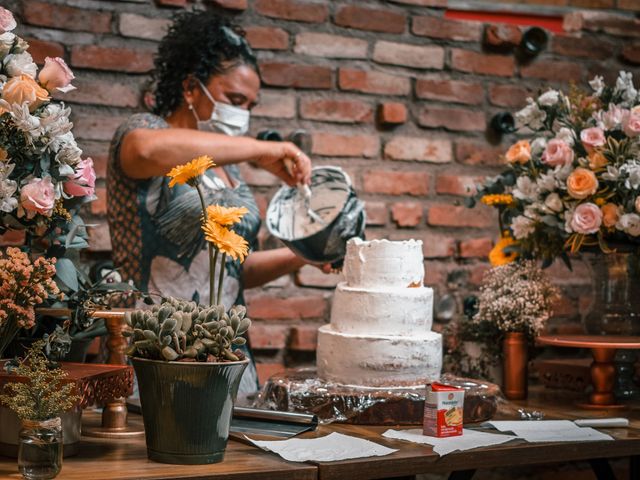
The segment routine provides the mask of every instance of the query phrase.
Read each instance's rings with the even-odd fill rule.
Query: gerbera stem
[[[217,298],[217,304],[220,305],[223,287],[223,283],[225,270],[226,260],[226,253],[223,253],[222,256],[221,263],[221,267],[219,275],[218,287]]]
[[[215,285],[215,272],[216,258],[218,253],[217,248],[214,255],[213,245],[209,242],[207,242],[208,246],[209,264],[210,271],[209,274],[209,287],[210,292],[209,297],[209,302],[210,306],[214,305]],[[207,213],[205,201],[203,193],[199,182],[194,184],[200,200],[203,214],[203,226],[207,221]]]

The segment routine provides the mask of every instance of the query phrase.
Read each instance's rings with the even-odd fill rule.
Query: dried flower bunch
[[[552,312],[552,305],[558,294],[557,290],[549,281],[541,269],[536,266],[534,261],[529,260],[510,263],[505,265],[492,268],[485,274],[478,299],[479,303],[477,312],[471,321],[479,326],[484,322],[494,325],[501,333],[512,332],[522,332],[531,338],[537,335],[544,327]]]
[[[55,259],[36,258],[33,262],[27,254],[14,247],[8,247],[5,252],[0,251],[0,356],[8,344],[21,328],[28,329],[35,325],[35,306],[41,304],[50,296],[59,295],[59,290],[53,279],[56,273]]]
[[[4,387],[4,394],[0,395],[0,404],[12,409],[22,420],[42,421],[54,418],[74,407],[79,398],[74,392],[74,384],[64,382],[67,376],[66,372],[59,368],[50,368],[50,364],[43,351],[45,342],[41,340],[34,343],[24,358],[19,361],[17,366],[10,371],[26,380],[7,383]]]
[[[200,182],[203,174],[215,164],[209,156],[200,156],[185,164],[175,167],[168,174],[170,187],[187,184],[196,189],[201,202],[202,212],[201,229],[208,243],[210,275],[210,306],[202,306],[190,301],[170,298],[164,299],[160,305],[154,305],[151,310],[139,310],[126,314],[126,322],[133,329],[128,335],[134,337],[127,355],[152,359],[172,361],[237,361],[244,358],[242,352],[232,348],[246,344],[242,336],[252,324],[246,316],[246,307],[234,306],[229,311],[220,303],[223,287],[226,257],[230,256],[235,261],[243,262],[248,254],[249,246],[244,238],[232,230],[232,226],[240,221],[247,212],[246,208],[226,207],[218,205],[206,205]],[[215,283],[215,268],[221,253],[220,271],[217,287]]]
[[[519,125],[534,131],[534,138],[521,140],[510,147],[505,156],[508,169],[480,187],[475,198],[499,209],[501,229],[504,239],[496,248],[509,255],[494,254],[495,264],[505,263],[521,255],[527,258],[540,258],[546,266],[559,256],[568,263],[568,252],[575,253],[585,246],[593,246],[608,254],[613,244],[622,243],[640,246],[640,94],[634,85],[631,73],[621,72],[614,86],[606,86],[600,76],[590,81],[591,93],[572,88],[569,94],[550,89],[535,99],[528,99],[528,105],[516,114]]]
[[[75,88],[71,85],[74,75],[61,58],[46,58],[44,67],[39,72],[28,50],[28,44],[12,32],[16,23],[10,11],[0,7],[0,234],[9,229],[25,229],[42,237],[42,231],[60,235],[68,232],[72,225],[70,212],[86,201],[93,199],[96,177],[91,158],[84,159],[71,131],[73,125],[69,119],[70,110],[61,102],[52,100],[52,94],[58,92],[65,93]]]

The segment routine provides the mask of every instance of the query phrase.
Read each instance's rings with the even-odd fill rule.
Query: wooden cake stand
[[[613,392],[616,371],[614,361],[617,349],[640,349],[640,337],[636,336],[580,335],[556,335],[554,336],[540,336],[535,340],[538,344],[558,347],[587,348],[591,350],[594,359],[590,368],[593,391],[590,395],[589,403],[579,404],[580,407],[592,409],[608,409],[625,408],[625,405],[616,403]]]

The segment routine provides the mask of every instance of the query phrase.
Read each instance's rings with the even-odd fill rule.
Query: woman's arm
[[[205,155],[211,156],[217,165],[223,165],[249,161],[255,162],[258,166],[278,176],[290,185],[309,182],[310,178],[311,163],[308,157],[293,144],[288,142],[273,142],[256,140],[249,137],[231,137],[223,134],[178,128],[168,128],[166,129],[135,129],[125,135],[120,151],[120,165],[124,173],[131,178],[142,179],[164,175],[175,166],[185,163],[198,156]],[[292,161],[294,168],[291,176],[286,167],[285,161]]]
[[[307,263],[305,260],[295,255],[292,251],[287,248],[279,248],[277,249],[252,252],[247,258],[243,265],[243,271],[242,275],[243,285],[245,289],[254,288],[263,285],[284,275],[292,273],[298,270]]]

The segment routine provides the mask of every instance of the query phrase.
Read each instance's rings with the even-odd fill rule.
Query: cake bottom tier
[[[336,331],[329,324],[318,329],[317,365],[320,378],[340,384],[379,387],[393,387],[422,386],[439,378],[442,366],[442,336],[435,332],[418,333],[408,336],[350,334]]]

